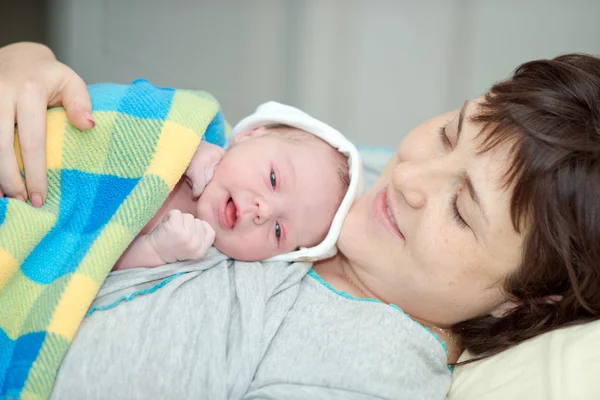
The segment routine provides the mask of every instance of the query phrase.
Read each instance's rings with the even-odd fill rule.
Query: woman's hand
[[[77,129],[86,130],[92,128],[95,124],[91,115],[91,104],[85,83],[72,69],[57,61],[52,51],[43,45],[32,43],[17,43],[0,48],[0,193],[25,201],[29,196],[34,207],[40,207],[47,195],[46,152],[46,106],[64,105],[69,120]],[[26,185],[20,175],[14,146],[15,126],[18,127],[21,152],[26,180]]]

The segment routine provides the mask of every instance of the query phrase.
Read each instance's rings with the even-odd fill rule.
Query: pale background
[[[149,0],[54,0],[47,2],[48,42],[61,60],[74,68],[89,83],[100,81],[128,82],[137,77],[145,77],[158,85],[208,90],[220,100],[227,119],[234,124],[263,101],[276,100],[297,106],[331,124],[360,144],[379,145],[396,145],[411,128],[429,117],[460,106],[465,99],[482,94],[492,83],[507,76],[519,63],[535,58],[552,57],[565,52],[586,52],[600,55],[600,0],[457,0],[423,1],[377,0],[224,0],[169,1]]]

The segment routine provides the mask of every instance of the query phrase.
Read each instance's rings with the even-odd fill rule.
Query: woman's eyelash
[[[454,219],[461,228],[468,228],[468,225],[461,215],[458,209],[457,201],[458,199],[458,192],[452,197],[451,204],[451,210]]]
[[[451,199],[451,210],[453,218],[459,226],[460,228],[464,229],[469,227],[465,220],[461,215],[458,209],[458,203],[457,205],[458,197],[458,191]],[[442,142],[446,148],[451,148],[452,146],[450,141],[446,133],[447,124],[439,128],[438,132]]]
[[[447,125],[442,125],[444,126],[440,127],[439,132],[438,132],[443,144],[447,148],[452,148],[451,143],[446,133],[446,131]]]

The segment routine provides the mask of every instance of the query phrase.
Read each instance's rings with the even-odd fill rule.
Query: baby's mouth
[[[232,198],[230,197],[227,202],[225,208],[225,216],[224,214],[226,226],[229,229],[233,229],[237,220],[237,208]]]

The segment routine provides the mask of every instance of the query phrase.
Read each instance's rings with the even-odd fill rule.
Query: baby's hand
[[[211,226],[206,222],[195,218],[192,214],[182,212],[178,210],[170,210],[162,221],[153,231],[148,234],[148,239],[152,247],[163,261],[167,263],[186,260],[197,259],[203,257],[209,247],[213,244],[215,236],[215,232]]]
[[[198,198],[212,178],[215,170],[223,157],[225,152],[224,149],[218,146],[202,140],[199,145],[185,173],[186,181],[192,189],[194,199]]]

